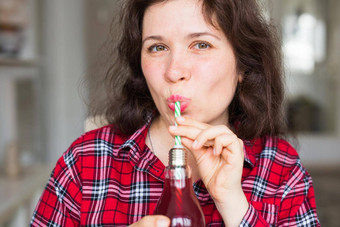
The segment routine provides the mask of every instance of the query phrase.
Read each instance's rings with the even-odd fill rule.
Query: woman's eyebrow
[[[214,34],[209,32],[195,32],[197,33],[192,33],[187,36],[190,38],[196,38],[202,36],[211,36],[219,40],[221,40],[221,38]]]
[[[162,41],[165,39],[161,36],[156,35],[152,35],[147,37],[142,41],[142,46],[147,40],[151,40]]]
[[[195,33],[191,33],[188,35],[187,36],[189,39],[196,38],[203,36],[210,36],[216,38],[217,40],[221,40],[221,38],[214,34],[209,32],[193,32]],[[147,36],[142,42],[142,46],[146,41],[151,40],[162,41],[165,39],[162,36],[158,35],[150,35],[152,36]]]

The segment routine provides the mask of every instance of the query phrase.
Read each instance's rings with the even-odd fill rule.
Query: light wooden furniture
[[[37,165],[26,169],[22,169],[21,173],[18,177],[14,179],[10,179],[4,175],[0,175],[0,226],[27,226],[29,223],[33,213],[33,211],[48,180],[52,169],[52,165],[46,164],[42,165]]]

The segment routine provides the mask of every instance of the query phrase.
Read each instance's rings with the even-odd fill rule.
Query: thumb
[[[165,216],[157,215],[156,218],[156,225],[154,226],[161,227],[169,227],[170,225],[170,220],[169,218]]]
[[[142,219],[135,223],[129,226],[132,227],[167,227],[170,225],[170,221],[168,217],[160,215],[150,215],[142,218]]]

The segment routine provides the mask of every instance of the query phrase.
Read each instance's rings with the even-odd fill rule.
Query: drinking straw
[[[178,100],[176,103],[175,101],[175,118],[176,118],[180,116],[181,116],[181,112],[180,103]],[[181,137],[179,136],[175,136],[175,146],[181,146]],[[177,122],[175,122],[176,127],[177,126]]]

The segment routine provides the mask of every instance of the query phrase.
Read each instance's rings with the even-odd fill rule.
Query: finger
[[[199,133],[203,130],[188,126],[170,126],[169,129],[170,134],[173,136],[181,136],[183,140],[183,138],[187,138],[191,140],[192,140],[193,143],[194,141],[197,137]],[[214,145],[214,141],[212,140],[208,140],[210,141],[206,141],[203,146],[209,147]]]
[[[214,154],[216,155],[220,155],[222,152],[223,148],[225,148],[230,152],[234,154],[238,153],[242,151],[243,151],[243,141],[241,144],[241,140],[234,134],[222,134],[224,135],[220,135],[215,138],[215,145],[214,143],[215,150]]]
[[[183,126],[171,126],[169,127],[169,131],[172,136],[179,136],[186,137],[190,139],[195,140],[198,135],[202,130],[198,128],[190,126],[186,126],[182,125]]]
[[[209,128],[209,125],[195,120],[191,118],[181,116],[176,118],[176,123],[177,121],[178,125],[191,126],[202,130],[207,128],[208,126]]]
[[[167,227],[170,225],[170,221],[168,217],[161,215],[151,215],[143,217],[140,221],[139,221],[129,226],[132,227]]]
[[[223,135],[232,134],[236,136],[235,134],[231,132],[231,131],[228,127],[223,125],[218,125],[220,126],[214,126],[206,129],[202,131],[197,135],[196,140],[193,145],[193,148],[196,149],[200,149],[204,144],[210,140],[215,140],[217,136]]]
[[[186,137],[182,137],[181,140],[182,143],[187,149],[192,150],[192,148],[194,140],[190,139]],[[209,148],[213,149],[215,142],[213,141],[207,141],[204,145],[203,147],[208,148]]]
[[[216,156],[221,154],[223,147],[223,136],[218,136],[217,138],[216,136],[214,143],[213,154],[216,155]]]
[[[193,140],[189,139],[184,137],[183,139],[182,137],[182,145],[188,149],[188,150],[194,158],[198,164],[206,159],[205,157],[212,155],[213,151],[213,145],[206,148],[207,149],[203,149],[193,150],[192,148]]]
[[[222,158],[226,163],[227,164],[232,164],[234,166],[241,166],[244,160],[244,156],[243,152],[236,153],[231,153],[227,148],[223,148],[221,153],[220,155]],[[237,165],[234,165],[235,164]]]

